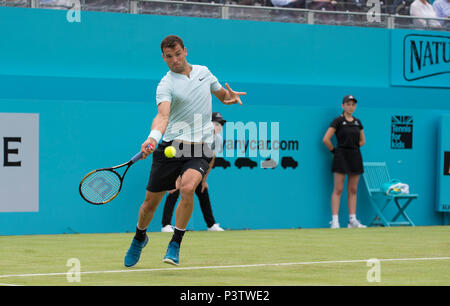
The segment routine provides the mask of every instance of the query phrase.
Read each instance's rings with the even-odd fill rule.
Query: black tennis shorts
[[[188,144],[175,141],[171,142],[166,142],[162,141],[153,153],[153,160],[149,180],[147,186],[147,190],[151,192],[158,192],[175,189],[175,183],[178,177],[184,173],[188,169],[194,169],[201,173],[203,177],[204,177],[209,168],[209,163],[211,162],[213,154],[208,144]],[[166,157],[164,153],[165,148],[173,144],[177,151],[175,157],[171,158]]]

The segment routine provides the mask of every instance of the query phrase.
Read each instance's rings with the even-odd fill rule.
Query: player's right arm
[[[170,107],[171,103],[167,101],[165,101],[158,104],[158,112],[153,121],[150,135],[147,139],[141,146],[141,150],[144,159],[153,152],[160,139],[155,139],[161,137],[155,136],[155,131],[158,131],[161,135],[162,136],[165,132],[167,128],[169,120],[170,111]],[[150,145],[150,147],[147,146]]]

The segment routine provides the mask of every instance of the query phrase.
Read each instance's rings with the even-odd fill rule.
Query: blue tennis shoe
[[[163,262],[174,265],[178,265],[179,263],[179,254],[180,246],[177,242],[173,241],[169,243],[167,251],[165,256],[163,260]]]
[[[141,253],[143,248],[147,245],[148,241],[148,237],[146,236],[144,241],[140,242],[134,238],[132,242],[130,247],[127,252],[124,261],[124,265],[127,267],[131,267],[137,264],[140,258]]]

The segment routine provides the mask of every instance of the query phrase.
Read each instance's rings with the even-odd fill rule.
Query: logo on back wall
[[[392,116],[391,123],[391,149],[412,149],[413,129],[413,120],[412,116]]]
[[[405,35],[403,42],[403,76],[406,81],[413,81],[438,75],[450,73],[450,37],[446,36],[430,35]]]
[[[437,35],[420,35],[415,31],[399,30],[391,33],[390,56],[389,67],[390,65],[390,84],[396,86],[410,86],[427,87],[450,88],[450,35],[446,32],[435,33]]]

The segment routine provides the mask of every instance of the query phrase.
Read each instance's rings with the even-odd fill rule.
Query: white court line
[[[195,270],[210,269],[225,269],[242,268],[261,267],[280,266],[303,265],[326,264],[355,263],[364,263],[371,259],[366,259],[364,260],[350,260],[303,262],[283,263],[250,264],[244,265],[209,266],[185,267],[160,268],[146,269],[109,270],[103,271],[80,271],[79,274],[95,274],[118,273],[141,272],[175,271]],[[433,257],[429,258],[402,258],[380,259],[376,259],[381,262],[398,261],[416,261],[439,260],[450,260],[450,257]],[[67,275],[68,272],[60,272],[56,273],[44,273],[26,274],[4,275],[0,275],[0,278],[17,277],[27,277],[50,276],[56,276]]]

